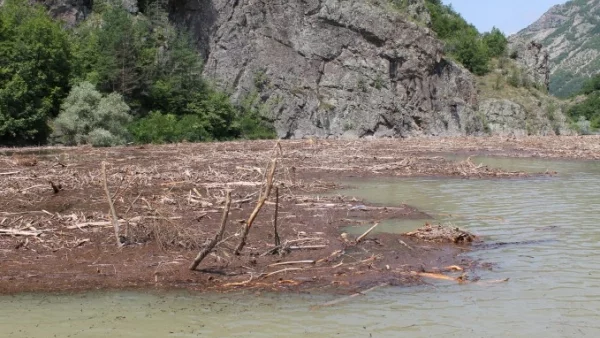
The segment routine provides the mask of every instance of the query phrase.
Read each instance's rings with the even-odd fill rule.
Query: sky
[[[565,3],[567,0],[462,0],[442,0],[446,4],[452,4],[453,8],[459,13],[469,22],[476,26],[480,32],[485,32],[490,30],[495,26],[501,30],[507,35],[513,34],[533,23],[552,6],[558,4]]]

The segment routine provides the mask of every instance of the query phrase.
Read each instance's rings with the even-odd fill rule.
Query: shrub
[[[266,103],[259,103],[259,97],[258,92],[255,91],[244,97],[238,111],[237,122],[239,127],[240,137],[247,139],[274,139],[277,135],[272,123],[266,121],[261,113],[268,109],[270,109]]]
[[[213,140],[210,134],[207,130],[207,124],[199,116],[191,115],[187,115],[180,117],[173,114],[166,114],[156,111],[150,113],[148,116],[139,120],[130,126],[130,130],[136,143],[153,143],[157,144],[168,143],[173,143],[185,141],[193,142]]]
[[[580,116],[578,120],[575,124],[574,129],[581,135],[587,135],[591,134],[591,123],[584,116]]]
[[[600,92],[595,92],[587,96],[585,100],[569,109],[568,114],[571,119],[574,120],[577,118],[581,120],[583,119],[588,120],[592,129],[600,128]]]
[[[54,127],[53,138],[55,142],[68,145],[91,144],[95,146],[112,146],[126,143],[129,136],[126,126],[133,118],[129,114],[129,108],[120,94],[114,93],[104,96],[98,92],[90,82],[83,82],[72,89],[62,106],[60,114],[54,121]]]

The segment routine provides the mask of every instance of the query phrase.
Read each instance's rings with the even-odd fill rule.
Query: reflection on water
[[[597,336],[600,332],[600,261],[597,257],[600,247],[600,225],[596,214],[600,207],[600,164],[596,162],[569,162],[495,159],[473,159],[512,169],[559,171],[558,177],[509,180],[409,179],[354,183],[357,189],[345,192],[380,203],[413,205],[435,216],[439,221],[452,223],[476,233],[491,241],[513,242],[537,239],[545,242],[478,251],[472,254],[475,258],[497,263],[493,270],[480,272],[483,279],[511,278],[508,283],[489,285],[439,283],[412,288],[386,288],[337,306],[310,311],[310,306],[331,300],[334,296],[314,295],[201,295],[186,293],[151,294],[123,292],[65,296],[27,295],[0,297],[0,337],[104,337],[225,337],[335,337],[459,336],[464,337],[552,337]],[[385,224],[391,232],[395,227],[408,228],[414,224]]]

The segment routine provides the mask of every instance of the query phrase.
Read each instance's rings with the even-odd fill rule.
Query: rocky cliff
[[[202,51],[206,57],[205,75],[217,81],[221,87],[233,93],[234,98],[240,101],[252,95],[257,96],[265,114],[273,121],[280,137],[299,138],[310,136],[335,137],[454,135],[474,134],[484,130],[483,123],[476,113],[477,95],[472,75],[465,69],[444,57],[442,43],[433,36],[431,31],[407,15],[392,10],[387,1],[299,0],[280,1],[254,0],[218,0],[182,1],[174,5],[174,18],[185,22],[191,27],[204,47]]]
[[[577,91],[585,80],[591,75],[597,74],[600,69],[600,13],[600,0],[574,0],[553,7],[534,23],[510,38],[513,43],[526,44],[535,41],[546,47],[549,53],[549,66],[551,71],[550,82],[550,93],[561,96],[567,96]]]
[[[190,28],[205,59],[204,75],[232,95],[237,102],[253,105],[275,125],[278,135],[283,138],[324,137],[378,137],[447,136],[491,134],[543,134],[564,132],[564,116],[545,100],[529,100],[530,96],[545,95],[535,92],[521,91],[517,93],[522,99],[516,100],[496,85],[485,85],[494,77],[477,78],[444,55],[444,46],[427,27],[431,19],[423,0],[287,0],[169,0],[171,19]],[[548,85],[548,56],[539,44],[523,42],[518,48],[515,61],[532,82]],[[87,15],[92,0],[45,0],[51,12],[73,24]],[[137,12],[136,0],[126,0],[125,6],[132,12]],[[544,111],[552,111],[553,121],[549,120]]]

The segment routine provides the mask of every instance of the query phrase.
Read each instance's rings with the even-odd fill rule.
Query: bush
[[[193,142],[213,140],[210,134],[207,130],[207,124],[199,116],[191,115],[187,115],[180,117],[173,114],[166,114],[156,111],[150,113],[148,116],[139,120],[130,126],[130,130],[136,143],[143,143],[141,144],[152,143],[158,144],[167,143],[173,143],[185,141]]]
[[[574,128],[580,135],[588,135],[592,133],[591,127],[591,123],[584,116],[580,116],[577,122],[575,123]]]
[[[68,145],[91,144],[95,146],[111,146],[125,144],[129,137],[126,126],[131,120],[130,110],[120,94],[114,93],[104,96],[98,92],[90,82],[83,82],[73,88],[61,108],[60,114],[54,121],[54,128],[53,137],[55,142]]]
[[[591,94],[582,102],[572,107],[568,111],[569,117],[573,120],[577,119],[582,120],[582,118],[590,122],[590,127],[594,129],[600,128],[600,91]]]
[[[260,113],[271,108],[267,104],[259,102],[260,98],[258,92],[255,91],[245,96],[239,109],[237,120],[240,132],[240,137],[247,139],[274,139],[277,135],[272,123],[267,122]]]

